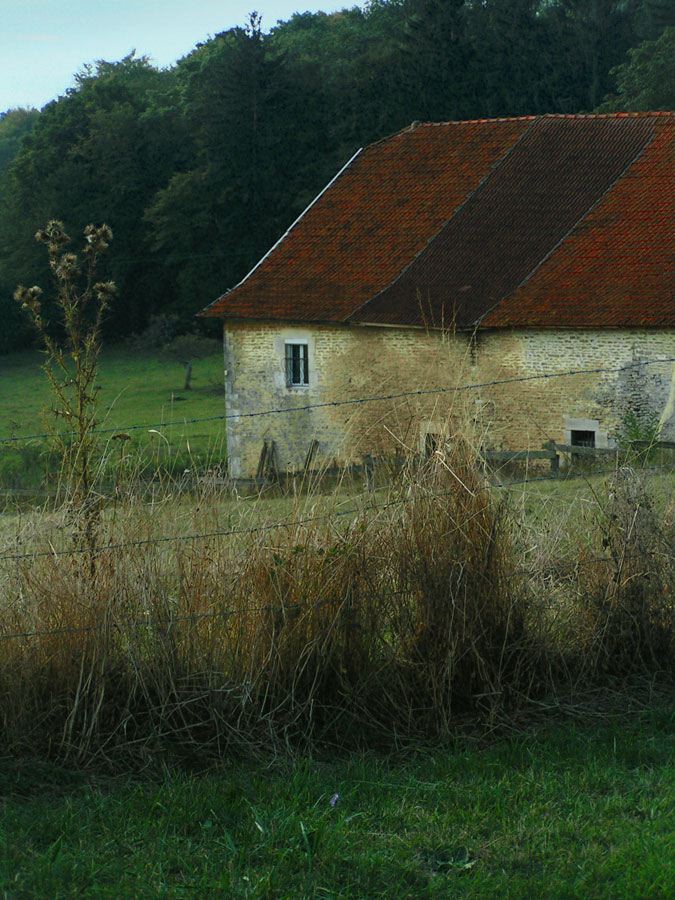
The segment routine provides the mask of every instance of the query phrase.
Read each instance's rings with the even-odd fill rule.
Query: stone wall
[[[301,470],[313,440],[318,442],[318,460],[324,464],[358,462],[366,452],[376,455],[423,449],[427,432],[436,435],[468,430],[485,449],[539,448],[548,439],[569,443],[571,429],[595,430],[597,446],[611,446],[620,436],[629,415],[646,428],[661,418],[663,438],[675,439],[675,369],[670,361],[619,372],[580,374],[480,387],[483,382],[543,375],[577,369],[614,367],[675,356],[675,332],[667,331],[541,329],[479,333],[477,339],[415,329],[227,322],[225,328],[226,412],[244,416],[227,420],[230,473],[236,478],[255,475],[264,439],[274,440],[280,469]],[[286,341],[307,341],[309,348],[309,385],[287,388],[284,357]],[[311,409],[303,407],[411,391],[432,393]],[[297,411],[274,415],[246,416],[278,407]],[[461,385],[477,386],[455,392]]]
[[[596,430],[596,446],[611,446],[620,439],[630,417],[646,432],[662,419],[662,438],[671,438],[675,427],[672,408],[667,410],[675,374],[672,361],[636,366],[621,372],[585,373],[523,382],[488,389],[495,405],[491,428],[492,441],[500,448],[539,446],[541,436],[568,444],[572,429]],[[482,380],[505,377],[528,377],[579,369],[614,368],[675,357],[675,331],[534,329],[507,333],[494,332],[483,338],[483,352],[478,351],[478,364]]]

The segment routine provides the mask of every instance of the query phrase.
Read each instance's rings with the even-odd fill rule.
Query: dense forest
[[[111,340],[142,330],[154,313],[176,315],[185,329],[194,327],[194,313],[239,280],[356,148],[418,120],[442,120],[492,116],[621,109],[674,108],[675,6],[670,0],[370,0],[365,9],[297,14],[266,32],[256,13],[242,26],[225,31],[198,45],[172,68],[159,70],[134,53],[117,62],[100,61],[83,67],[66,93],[40,110],[14,109],[0,114],[0,353],[29,344],[32,335],[11,296],[17,282],[47,284],[45,261],[32,236],[49,218],[61,218],[74,235],[88,222],[108,222],[115,233],[107,274],[117,282],[119,294],[106,326]]]

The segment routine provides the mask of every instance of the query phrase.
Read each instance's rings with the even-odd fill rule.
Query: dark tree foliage
[[[110,257],[108,274],[119,284],[121,302],[108,318],[108,332],[115,334],[143,323],[145,306],[161,302],[142,217],[145,208],[182,160],[184,141],[177,131],[174,114],[165,96],[175,75],[157,71],[144,59],[131,55],[116,63],[100,62],[94,67],[85,67],[76,77],[76,86],[59,99],[46,106],[5,173],[0,224],[0,280],[43,281],[45,265],[32,237],[43,221],[61,217],[71,229],[81,229],[90,221],[107,221],[119,236],[115,254]]]
[[[0,114],[0,176],[3,174],[18,152],[23,140],[33,129],[39,117],[39,113],[36,109],[16,108]]]
[[[418,120],[589,111],[599,107],[616,109],[672,106],[672,33],[675,5],[667,0],[371,0],[364,6],[333,13],[298,13],[266,33],[258,16],[199,45],[169,70],[159,70],[135,55],[86,67],[76,76],[75,86],[42,110],[12,110],[0,115],[0,352],[26,345],[31,336],[16,314],[10,295],[16,282],[38,283],[46,274],[32,237],[40,223],[56,217],[75,230],[90,221],[110,223],[117,237],[104,274],[118,284],[119,298],[106,324],[108,340],[139,332],[158,314],[174,317],[181,330],[193,330],[194,314],[244,275],[358,147]]]
[[[295,76],[284,55],[262,33],[258,17],[252,15],[246,28],[231,29],[199,47],[177,66],[177,75],[181,88],[185,128],[195,137],[192,167],[174,174],[148,207],[145,215],[154,248],[176,275],[178,312],[195,312],[237,280],[276,238],[279,227],[297,207],[297,195],[306,180],[305,170],[321,156],[323,133],[314,128],[302,128],[303,118],[318,106],[312,87]]]
[[[657,40],[646,40],[637,47],[629,50],[629,61],[613,70],[617,85],[617,93],[609,98],[600,108],[603,112],[622,110],[637,111],[646,109],[655,110],[675,110],[675,27],[667,27]]]
[[[8,303],[13,291],[12,282],[14,271],[12,267],[12,246],[7,233],[3,234],[4,211],[8,209],[11,200],[10,183],[7,170],[19,151],[23,141],[31,132],[35,126],[40,114],[37,110],[18,108],[0,114],[0,353],[6,352],[14,347],[19,346],[30,338],[31,332],[26,319],[15,305]]]
[[[401,66],[403,74],[402,93],[406,109],[414,118],[427,120],[460,119],[474,115],[477,105],[474,58],[475,52],[469,31],[470,6],[463,0],[407,0],[404,5],[405,15],[401,45]]]

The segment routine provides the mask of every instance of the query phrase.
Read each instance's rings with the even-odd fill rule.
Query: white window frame
[[[284,357],[285,377],[286,387],[291,390],[301,390],[309,388],[309,341],[300,339],[287,339],[284,343]],[[292,352],[289,348],[296,347],[301,347],[299,357],[299,369],[300,381],[293,380],[294,372],[294,365]]]

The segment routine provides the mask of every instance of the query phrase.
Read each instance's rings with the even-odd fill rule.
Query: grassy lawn
[[[594,726],[557,726],[474,750],[465,745],[394,759],[359,758],[272,764],[232,764],[204,775],[171,772],[157,781],[86,779],[84,775],[36,765],[0,767],[0,788],[4,797],[0,822],[0,888],[7,897],[55,897],[445,898],[454,897],[656,898],[672,896],[675,787],[672,766],[673,734],[670,710],[657,708]],[[328,802],[335,792],[341,796],[335,808]]]
[[[305,519],[337,512],[342,518],[348,510],[357,510],[365,506],[386,506],[390,498],[385,488],[366,493],[348,482],[335,492],[329,490],[323,495],[300,497],[274,495],[232,497],[229,493],[215,490],[206,503],[196,503],[194,497],[175,495],[171,499],[118,510],[114,507],[105,512],[105,521],[110,522],[108,541],[132,539],[140,527],[143,537],[189,534],[236,529],[245,529],[287,520]],[[508,495],[514,517],[535,536],[547,535],[549,543],[561,558],[578,552],[579,537],[592,530],[589,520],[602,519],[606,496],[607,475],[518,485],[511,488],[495,488],[498,497]],[[56,550],[69,546],[70,531],[64,528],[64,511],[49,511],[38,507],[34,511],[15,508],[10,496],[0,508],[0,551],[20,537],[20,550],[44,549],[46,538]],[[647,473],[646,484],[659,510],[663,511],[675,494],[675,473]]]
[[[159,778],[92,776],[34,761],[0,760],[0,897],[76,897],[390,898],[451,897],[655,898],[671,896],[675,877],[675,791],[672,710],[662,702],[647,711],[597,719],[595,725],[561,724],[503,739],[486,747],[459,741],[448,749],[421,750],[386,759],[373,756],[229,763],[201,774],[172,769]],[[195,390],[183,394],[180,367],[114,350],[104,358],[101,373],[102,407],[107,410],[105,426],[166,422],[223,413],[220,355],[195,365]],[[105,510],[111,535],[145,538],[241,527],[338,508],[386,502],[387,491],[352,496],[347,490],[337,498],[273,497],[259,503],[216,493],[203,504],[186,495]],[[606,476],[597,475],[494,489],[508,496],[523,527],[533,532],[527,546],[550,544],[558,552],[575,549],[586,516],[597,516]],[[48,397],[35,353],[0,358],[0,435],[41,431],[40,410]],[[44,547],[46,533],[54,547],[70,539],[60,514],[17,510],[0,518],[0,541],[20,539],[20,548]],[[223,422],[160,428],[170,443],[203,453],[219,451]],[[650,473],[659,506],[669,503],[675,489],[675,474]],[[142,431],[134,437],[139,442],[159,439]]]
[[[201,447],[222,434],[223,426],[220,422],[205,423],[186,428],[179,425],[183,419],[223,414],[223,367],[220,353],[194,363],[193,390],[182,392],[183,372],[179,365],[149,355],[141,356],[122,348],[111,348],[102,354],[100,370],[100,417],[102,427],[122,427],[133,424],[175,422],[179,423],[167,436],[177,438],[185,435]],[[0,437],[27,435],[44,431],[43,409],[50,405],[50,393],[44,374],[40,368],[42,357],[35,351],[0,356]]]
[[[573,536],[586,517],[602,515],[601,509],[607,506],[608,487],[614,471],[609,466],[607,471],[601,474],[562,473],[558,479],[552,480],[533,481],[526,484],[517,484],[496,489],[500,496],[508,496],[513,510],[535,532],[546,529],[554,531],[560,535]],[[657,470],[646,469],[643,474],[644,482],[658,511],[664,513],[675,495],[675,468]],[[671,464],[675,464],[675,454],[672,454]]]

